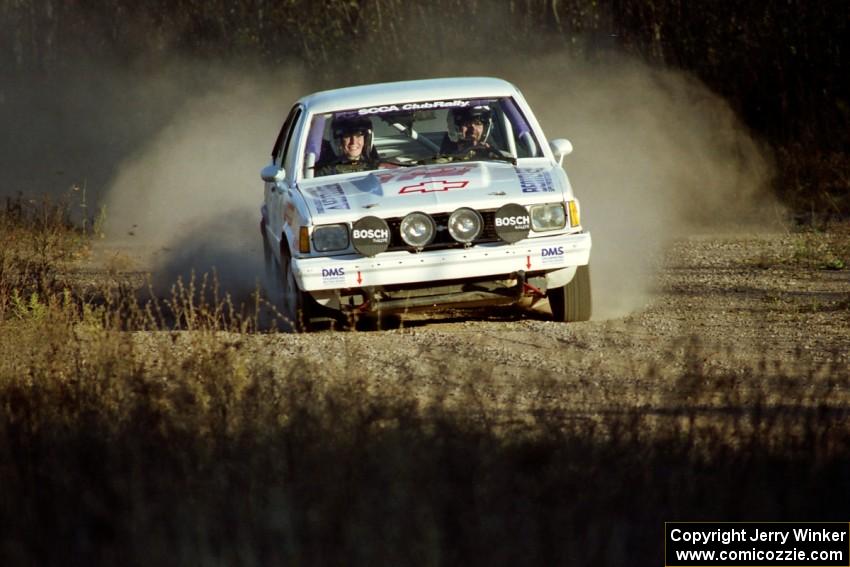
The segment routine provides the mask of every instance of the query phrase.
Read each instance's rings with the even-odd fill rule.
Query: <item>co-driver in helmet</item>
[[[489,154],[499,154],[498,150],[488,141],[493,125],[492,111],[489,106],[481,105],[467,108],[451,109],[447,115],[447,131],[448,135],[441,146],[441,154],[461,157],[463,159],[472,159],[476,157],[483,157]]]
[[[316,166],[316,176],[372,170],[376,168],[376,161],[372,155],[372,142],[373,138],[371,121],[365,117],[338,117],[333,120],[331,127],[334,155],[327,160],[323,159]]]

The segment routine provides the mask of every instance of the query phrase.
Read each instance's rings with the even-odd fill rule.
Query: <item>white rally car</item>
[[[564,138],[548,142],[522,94],[512,84],[495,78],[453,78],[366,85],[316,93],[299,100],[289,112],[272,150],[272,162],[261,171],[265,192],[261,224],[266,263],[281,291],[281,312],[298,328],[304,328],[312,318],[451,306],[494,305],[547,298],[557,321],[587,321],[591,312],[589,262],[591,235],[581,227],[579,205],[561,163],[573,146]]]

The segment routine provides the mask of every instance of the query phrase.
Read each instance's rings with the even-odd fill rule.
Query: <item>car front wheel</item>
[[[574,277],[566,286],[548,290],[547,294],[554,320],[562,322],[571,322],[588,321],[591,316],[591,294],[589,265],[578,266]]]
[[[291,257],[288,250],[284,249],[281,254],[280,276],[282,289],[281,298],[281,314],[294,332],[303,332],[309,330],[309,315],[306,307],[308,303],[306,295],[298,286],[292,271]]]
[[[275,273],[274,269],[275,265],[272,248],[267,236],[264,223],[261,223],[261,232],[263,248],[263,254],[265,274],[266,278],[270,281],[275,277]]]

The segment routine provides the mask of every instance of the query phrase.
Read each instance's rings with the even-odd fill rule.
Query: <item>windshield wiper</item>
[[[497,152],[492,153],[494,154],[489,154],[485,159],[496,161],[504,161],[512,164],[513,165],[517,165],[517,159],[512,156],[507,156]]]
[[[385,159],[380,159],[378,162],[379,169],[382,164],[388,164],[400,167],[412,167],[416,166],[421,165],[421,161],[415,161],[415,160],[407,162],[401,162],[397,160]]]

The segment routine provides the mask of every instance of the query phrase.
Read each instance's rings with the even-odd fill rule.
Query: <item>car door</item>
[[[265,183],[265,201],[269,214],[268,229],[274,239],[278,244],[284,231],[283,220],[283,211],[291,190],[295,172],[285,171],[285,175],[277,181]],[[272,162],[279,170],[284,168],[285,159],[290,147],[299,120],[303,113],[301,105],[296,105],[290,112],[281,129],[272,151]],[[275,246],[277,252],[280,246]]]

